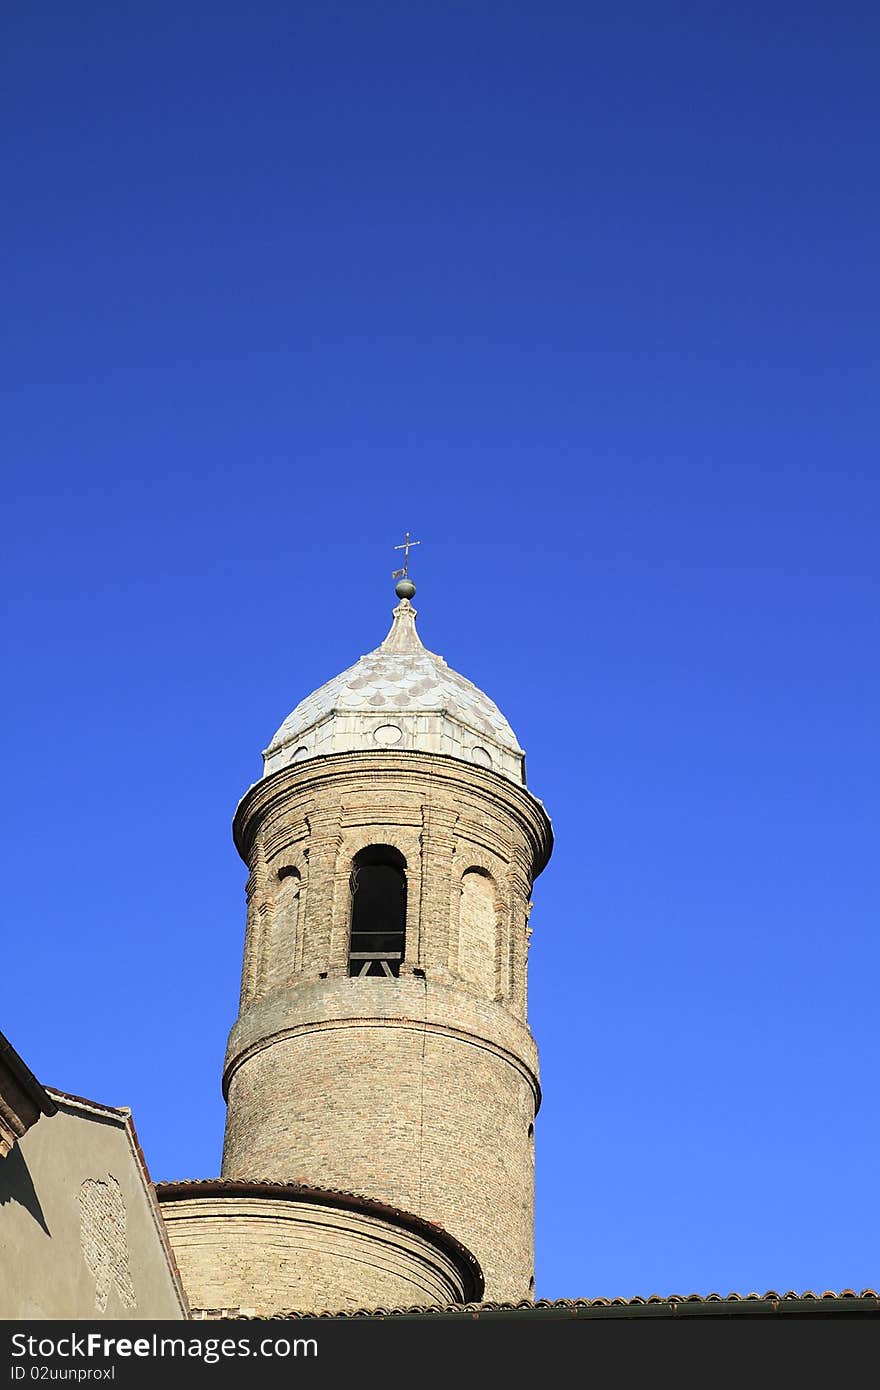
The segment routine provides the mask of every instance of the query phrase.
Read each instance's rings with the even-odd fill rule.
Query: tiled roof
[[[425,648],[415,629],[416,610],[404,599],[395,611],[392,630],[382,644],[303,699],[285,719],[265,751],[265,776],[288,764],[326,753],[360,750],[387,743],[423,751],[455,752],[460,742],[462,749],[471,749],[475,739],[488,742],[495,754],[464,752],[460,754],[522,782],[522,750],[511,726],[492,700],[473,683],[449,667],[443,658]],[[457,733],[447,747],[453,725]]]
[[[313,1318],[391,1318],[414,1319],[448,1317],[475,1319],[501,1317],[546,1317],[564,1319],[573,1317],[692,1316],[739,1316],[776,1314],[853,1315],[880,1315],[880,1296],[876,1290],[866,1288],[860,1292],[847,1289],[839,1292],[792,1291],[721,1295],[717,1293],[623,1298],[568,1299],[509,1302],[486,1302],[440,1307],[378,1308],[339,1312],[292,1311],[269,1314],[250,1309],[193,1309],[193,1317],[199,1319],[262,1320],[291,1320]]]
[[[199,1191],[213,1190],[239,1192],[245,1189],[276,1190],[283,1194],[316,1194],[320,1196],[350,1198],[370,1206],[384,1205],[359,1193],[341,1189],[322,1188],[296,1182],[280,1182],[274,1179],[256,1178],[232,1178],[213,1177],[209,1178],[190,1178],[160,1181],[155,1183],[156,1189],[165,1200],[191,1195],[191,1190],[195,1190],[194,1195]]]
[[[470,725],[515,752],[521,752],[510,725],[491,700],[472,683],[446,665],[441,658],[425,650],[419,653],[385,653],[378,650],[361,658],[357,664],[334,678],[300,703],[288,717],[273,739],[273,745],[287,743],[303,734],[320,720],[337,711],[371,714],[378,712],[427,712],[447,708],[460,712]]]

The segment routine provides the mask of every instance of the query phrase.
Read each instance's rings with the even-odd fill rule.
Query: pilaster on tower
[[[532,883],[548,861],[553,838],[547,813],[525,786],[524,754],[508,722],[488,697],[424,647],[416,629],[415,587],[407,576],[400,580],[391,629],[380,646],[298,704],[264,752],[264,777],[244,796],[234,819],[234,840],[250,872],[240,1015],[230,1034],[223,1079],[228,1108],[222,1172],[224,1180],[299,1184],[356,1193],[439,1226],[477,1257],[489,1299],[519,1299],[533,1293],[534,1121],[540,1100],[537,1051],[527,1023],[526,956]]]

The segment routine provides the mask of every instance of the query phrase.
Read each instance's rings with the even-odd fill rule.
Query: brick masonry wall
[[[292,1310],[314,1312],[451,1304],[463,1301],[462,1274],[449,1254],[426,1236],[372,1215],[308,1203],[263,1197],[219,1196],[164,1201],[160,1198],[171,1245],[193,1309],[244,1308],[267,1314]]]
[[[462,876],[460,890],[458,949],[458,966],[462,980],[487,997],[494,997],[499,987],[499,952],[498,911],[494,881],[483,872],[470,869]]]
[[[228,1178],[267,1178],[353,1191],[381,1200],[437,1223],[476,1254],[485,1276],[488,1297],[527,1297],[533,1272],[533,1160],[528,1128],[534,1118],[534,1090],[524,1075],[496,1053],[458,1036],[443,1036],[414,1021],[407,1025],[358,1021],[301,1033],[254,1052],[232,1076],[223,1175]]]
[[[284,769],[251,789],[236,815],[235,839],[250,869],[241,1015],[230,1037],[225,1074],[229,1105],[223,1165],[223,1177],[266,1178],[362,1192],[439,1223],[475,1254],[484,1270],[487,1298],[525,1298],[533,1289],[533,1145],[529,1131],[539,1100],[536,1051],[526,1020],[526,965],[531,885],[550,853],[551,831],[543,809],[528,792],[491,772],[443,756],[389,751],[378,754],[340,754]],[[347,972],[351,864],[357,851],[371,844],[391,844],[407,862],[406,956],[399,980],[349,979]]]

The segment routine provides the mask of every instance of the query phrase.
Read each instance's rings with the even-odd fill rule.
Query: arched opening
[[[299,924],[301,877],[296,867],[285,863],[277,870],[277,887],[274,892],[271,910],[265,921],[264,931],[261,993],[289,984],[294,975]]]
[[[289,957],[288,970],[293,967],[293,952],[295,948],[299,914],[299,902],[302,885],[299,871],[293,866],[284,866],[278,871],[279,886],[276,896],[276,936],[280,945]]]
[[[406,861],[396,849],[387,845],[373,845],[361,850],[354,858],[351,877],[352,904],[348,972],[350,976],[398,977],[405,952],[406,902]]]
[[[472,866],[464,872],[461,879],[461,892],[459,934],[459,972],[464,980],[489,998],[494,998],[496,993],[497,905],[494,881],[484,869]]]

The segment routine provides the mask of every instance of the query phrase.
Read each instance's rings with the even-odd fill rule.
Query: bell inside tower
[[[355,857],[350,880],[352,899],[348,975],[353,976],[399,977],[405,951],[406,905],[406,863],[400,852],[388,845],[374,845],[361,850]]]

